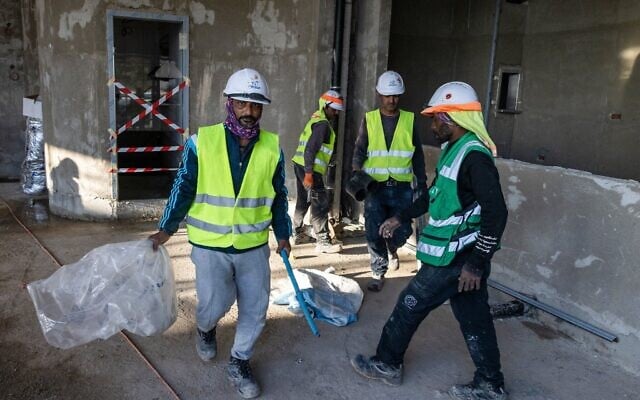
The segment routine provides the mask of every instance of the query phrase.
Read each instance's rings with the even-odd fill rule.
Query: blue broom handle
[[[320,336],[318,329],[308,309],[307,305],[296,281],[291,264],[290,264],[286,250],[282,249],[280,254],[282,258],[286,268],[289,277],[293,286],[296,297],[305,317],[306,320],[314,336]]]

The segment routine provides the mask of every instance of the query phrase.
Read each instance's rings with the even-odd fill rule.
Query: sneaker
[[[384,281],[385,281],[384,275],[380,275],[374,274],[373,275],[372,279],[368,282],[367,287],[368,290],[373,292],[377,292],[381,291],[384,285]]]
[[[211,360],[215,357],[217,352],[216,333],[216,328],[214,327],[213,329],[207,332],[204,332],[197,328],[196,341],[196,349],[197,353],[202,360],[206,362]]]
[[[388,270],[395,271],[399,269],[399,258],[397,252],[394,252],[390,254],[388,265]]]
[[[497,388],[488,383],[482,383],[477,385],[472,382],[471,383],[454,385],[449,389],[448,393],[451,398],[457,400],[507,400],[508,394],[502,386]]]
[[[320,254],[323,253],[327,254],[331,254],[338,253],[342,251],[342,245],[338,243],[332,243],[332,242],[328,240],[326,241],[319,241],[316,246],[315,251]]]
[[[257,382],[253,375],[249,364],[249,360],[242,360],[231,356],[227,369],[227,375],[229,380],[234,386],[238,393],[242,398],[249,399],[254,398],[259,396],[261,391]]]
[[[376,357],[365,358],[365,356],[358,354],[355,358],[351,359],[351,364],[357,373],[365,377],[372,379],[378,379],[391,386],[399,386],[402,382],[403,368],[402,364],[398,367],[394,367],[376,359]]]

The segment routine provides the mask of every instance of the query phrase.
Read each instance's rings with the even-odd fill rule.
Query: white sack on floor
[[[357,313],[362,303],[363,293],[358,283],[352,279],[326,272],[310,269],[295,269],[294,274],[308,306],[314,317],[336,326],[344,326],[357,321]],[[289,280],[282,282],[279,288],[279,294],[274,297],[273,304],[288,305],[288,309],[296,315],[302,315],[291,284]]]

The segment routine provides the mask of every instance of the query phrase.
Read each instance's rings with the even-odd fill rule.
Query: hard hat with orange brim
[[[448,117],[458,125],[475,134],[482,143],[491,151],[494,156],[497,156],[497,148],[490,136],[483,121],[482,110],[477,94],[473,88],[467,83],[458,81],[453,81],[444,84],[437,89],[427,104],[427,107],[422,110],[420,114],[431,117],[439,113],[446,113]]]
[[[457,81],[452,81],[444,84],[437,89],[427,104],[427,107],[421,111],[421,115],[431,116],[436,113],[445,113],[454,111],[481,111],[481,105],[474,89],[468,83]]]
[[[322,109],[327,106],[338,111],[343,111],[344,107],[344,102],[343,98],[340,93],[332,89],[322,94],[319,100],[320,104],[320,108]]]

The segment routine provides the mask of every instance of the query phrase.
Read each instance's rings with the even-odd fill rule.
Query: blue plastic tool
[[[289,277],[292,283],[297,300],[304,314],[306,320],[312,332],[316,336],[320,336],[319,331],[309,311],[306,303],[297,283],[297,281],[294,275],[292,267],[289,261],[288,256],[285,250],[283,249],[280,254],[282,258],[286,268]]]

